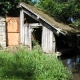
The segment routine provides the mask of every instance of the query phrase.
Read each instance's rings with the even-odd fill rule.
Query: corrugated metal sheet
[[[8,46],[10,46],[19,45],[20,41],[20,24],[19,17],[6,17],[7,27],[7,42]]]

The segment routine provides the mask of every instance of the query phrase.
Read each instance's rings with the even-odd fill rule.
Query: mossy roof
[[[67,25],[67,24],[62,23],[64,22],[59,22],[54,19],[54,18],[47,14],[43,11],[38,8],[37,8],[34,6],[29,5],[25,3],[19,3],[22,5],[26,6],[26,10],[27,9],[32,12],[39,16],[41,18],[45,20],[45,22],[49,23],[51,26],[56,28],[57,29],[58,28],[59,29],[66,34],[69,33],[79,33],[80,31],[79,29],[76,29]]]

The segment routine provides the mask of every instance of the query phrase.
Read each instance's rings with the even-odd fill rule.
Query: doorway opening
[[[42,40],[42,27],[40,25],[39,27],[33,28],[32,37],[32,48],[37,45],[41,46]]]
[[[63,53],[67,52],[71,50],[71,47],[69,43],[70,43],[68,37],[66,36],[61,35],[59,36],[55,35],[56,43],[56,51]]]

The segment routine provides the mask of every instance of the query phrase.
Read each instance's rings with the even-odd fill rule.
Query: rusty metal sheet
[[[8,33],[8,46],[20,45],[19,44],[20,40],[19,35],[19,33]]]

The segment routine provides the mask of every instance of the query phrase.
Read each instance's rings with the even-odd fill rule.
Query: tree
[[[35,3],[31,1],[33,0],[0,0],[0,10],[1,14],[0,15],[5,16],[5,15],[14,16],[19,16],[19,8],[17,8],[18,3],[20,2],[24,2],[28,4],[34,5]]]
[[[69,1],[67,0],[53,0],[56,2],[60,4],[61,3]]]
[[[62,21],[67,22],[68,18],[72,17],[76,19],[80,19],[80,2],[79,4],[80,0],[40,0],[40,2],[38,6],[39,7],[43,9],[45,11],[50,15],[61,20]]]

